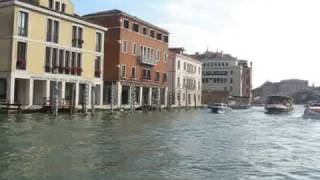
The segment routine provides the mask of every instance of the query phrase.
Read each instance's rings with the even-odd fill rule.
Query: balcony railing
[[[82,48],[82,46],[84,42],[82,39],[72,39],[72,46],[78,48]]]
[[[152,65],[152,66],[157,64],[157,60],[155,56],[139,56],[141,64],[142,63],[143,64]]]
[[[101,71],[99,70],[95,70],[95,76],[96,78],[100,78],[101,76]]]
[[[26,37],[28,33],[26,28],[19,27],[18,30],[18,34],[19,36],[23,36]]]
[[[22,70],[26,70],[26,60],[24,59],[19,59],[18,61],[17,59],[16,68]]]

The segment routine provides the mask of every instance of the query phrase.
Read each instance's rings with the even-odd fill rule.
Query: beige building
[[[75,15],[73,3],[68,0],[32,0],[27,1],[13,0],[0,0],[0,101],[6,101],[11,103],[18,102],[29,108],[39,106],[49,102],[53,98],[53,94],[58,94],[59,100],[62,104],[66,104],[74,96],[76,106],[80,105],[84,102],[89,105],[91,101],[98,105],[102,105],[102,98],[103,82],[102,77],[104,53],[103,41],[106,28],[87,22]]]
[[[173,106],[193,107],[197,107],[202,105],[202,62],[194,59],[188,56],[183,53],[184,49],[182,48],[170,48],[169,51],[169,80],[170,102]]]

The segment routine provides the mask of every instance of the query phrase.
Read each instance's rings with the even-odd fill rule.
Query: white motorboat
[[[225,113],[231,110],[226,104],[220,103],[215,103],[213,104],[208,106],[211,110],[212,113],[217,113],[217,114],[221,113]]]
[[[265,109],[267,112],[268,113],[274,114],[275,113],[283,113],[292,111],[294,109],[293,106],[293,99],[292,97],[282,96],[270,96],[267,101],[267,104],[265,105]]]
[[[312,103],[307,105],[304,113],[304,118],[316,119],[320,119],[320,102],[318,103]]]

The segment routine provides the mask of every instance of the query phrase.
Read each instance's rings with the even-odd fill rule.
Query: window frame
[[[102,41],[103,37],[102,39],[103,36],[101,32],[96,32],[96,52],[100,52],[101,53],[103,48],[102,47],[102,43],[103,45]]]
[[[130,29],[130,21],[127,19],[123,19],[123,27],[126,29]],[[126,24],[124,23],[128,22],[128,27],[126,27]]]
[[[17,42],[16,61],[16,69],[19,70],[26,70],[27,68],[27,58],[28,44],[27,42],[19,41]],[[20,49],[21,46],[18,45],[22,44],[24,45],[24,49]],[[25,57],[20,57],[21,55]]]
[[[139,47],[137,43],[132,43],[132,54],[133,56],[137,56],[139,53]]]
[[[121,43],[121,51],[123,54],[127,54],[128,52],[128,41],[126,40],[122,40]]]
[[[127,75],[126,70],[126,65],[124,64],[123,63],[120,67],[120,78],[122,79],[126,79]]]
[[[137,79],[137,73],[136,68],[137,70],[136,66],[132,66],[131,69],[131,78],[133,79]]]
[[[18,28],[18,35],[24,37],[28,37],[29,23],[29,13],[25,11],[21,10],[19,10]],[[25,18],[23,22],[25,23],[23,25],[22,20],[23,15],[22,17],[23,13],[26,16],[24,16]],[[21,29],[24,29],[23,33],[24,32],[23,34],[21,31]]]

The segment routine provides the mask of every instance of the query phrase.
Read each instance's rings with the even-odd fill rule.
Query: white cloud
[[[161,26],[166,27],[171,33],[171,46],[184,46],[189,52],[204,51],[208,45],[212,51],[218,48],[241,58],[250,60],[254,62],[254,82],[255,86],[262,84],[264,81],[269,80],[275,81],[287,78],[296,78],[307,79],[320,85],[320,80],[317,79],[318,67],[320,59],[318,52],[320,40],[320,26],[318,22],[320,1],[316,0],[177,0],[167,2],[160,6],[164,16]]]

